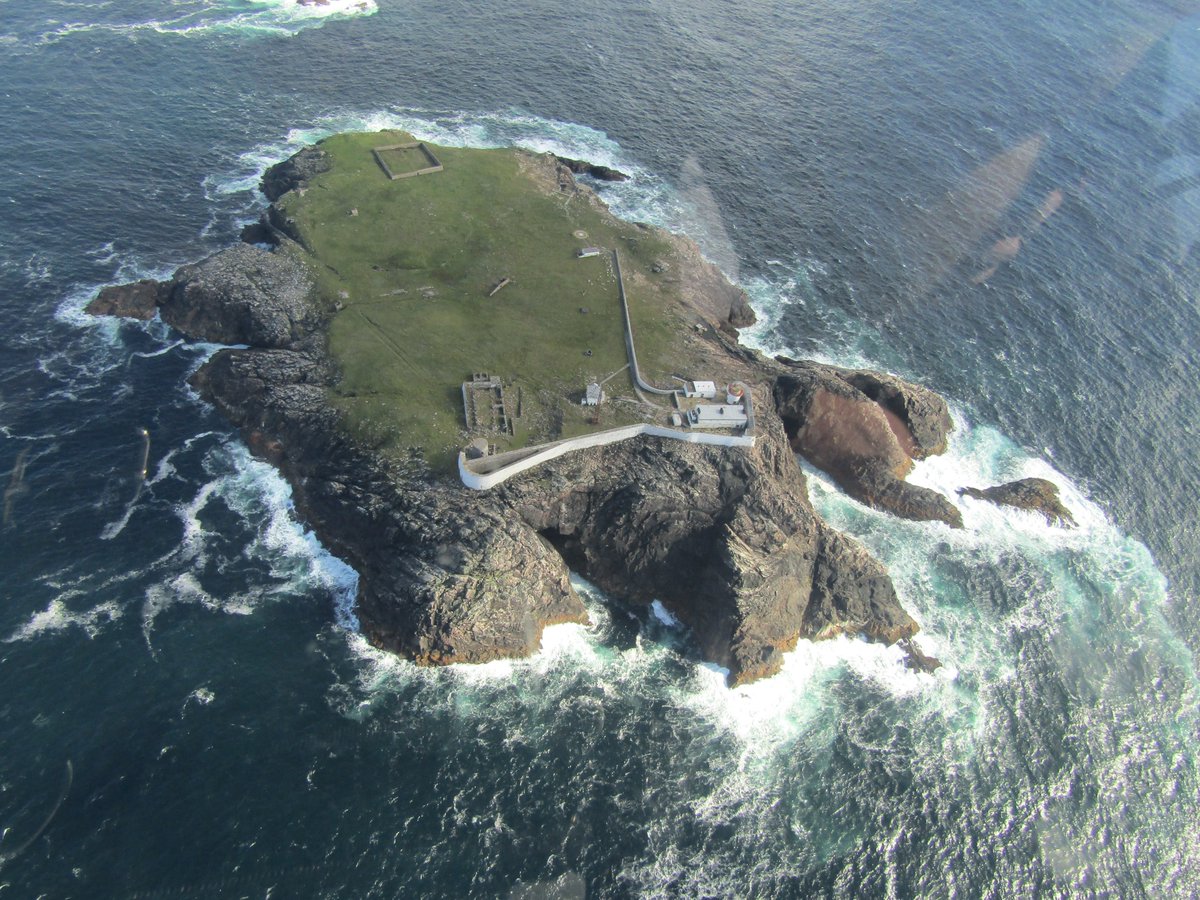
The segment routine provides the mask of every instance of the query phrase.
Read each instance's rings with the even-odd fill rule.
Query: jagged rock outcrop
[[[125,317],[146,320],[153,318],[162,299],[163,284],[153,280],[142,280],[131,284],[107,286],[84,308],[89,315]]]
[[[662,273],[662,281],[678,288],[687,306],[716,328],[726,331],[748,327],[756,322],[756,316],[744,291],[729,281],[717,266],[704,258],[696,244],[685,236],[660,233],[660,236],[670,240],[680,264]]]
[[[728,668],[735,683],[771,675],[798,639],[857,632],[888,643],[911,638],[918,626],[900,604],[886,570],[853,540],[828,527],[813,509],[793,451],[802,452],[862,498],[909,517],[953,520],[957,510],[938,494],[902,482],[913,458],[939,450],[951,425],[939,397],[889,376],[794,362],[784,369],[735,344],[728,329],[754,321],[746,299],[687,239],[670,237],[679,251],[672,265],[655,270],[654,277],[675,281],[694,320],[708,322],[713,368],[754,383],[759,440],[753,449],[737,452],[646,437],[563,456],[487,492],[470,491],[452,478],[434,478],[421,462],[389,458],[353,438],[326,397],[337,374],[326,354],[321,306],[302,249],[279,233],[280,212],[273,206],[264,223],[281,242],[273,252],[243,243],[178,271],[171,281],[153,290],[165,321],[195,339],[247,346],[217,352],[192,379],[197,390],[240,428],[251,448],[278,465],[293,487],[297,511],[327,546],[360,573],[357,615],[370,641],[425,665],[526,655],[536,650],[546,624],[586,620],[586,611],[569,583],[568,564],[617,597],[639,604],[658,599],[690,628],[699,654]],[[276,198],[329,164],[317,147],[269,170],[263,189]],[[538,162],[553,190],[562,189],[557,164]]]
[[[579,175],[586,175],[602,181],[615,182],[623,182],[628,180],[628,175],[615,169],[586,161],[560,156],[554,157],[564,166],[574,174]]]
[[[354,567],[361,577],[356,609],[368,638],[378,646],[423,663],[478,662],[535,653],[547,624],[587,621],[584,607],[571,587],[567,567],[553,547],[492,495],[468,493],[464,487],[428,481],[420,470],[408,471],[368,451],[349,437],[326,401],[325,388],[331,373],[325,357],[310,349],[221,350],[193,378],[193,385],[247,435],[269,435],[276,446],[275,460],[293,487],[296,508],[328,547]]]
[[[913,459],[922,459],[946,452],[948,435],[954,427],[946,402],[941,396],[926,388],[902,380],[895,376],[871,371],[856,370],[847,372],[838,371],[838,376],[878,404],[883,410],[904,452]]]
[[[1049,525],[1060,525],[1066,527],[1074,527],[1076,523],[1071,513],[1060,500],[1058,487],[1052,482],[1038,478],[1027,478],[984,489],[968,487],[958,490],[960,495],[985,500],[994,503],[1037,512],[1043,515]]]
[[[944,401],[939,404],[930,399],[931,394],[892,376],[855,370],[846,370],[807,361],[786,360],[787,371],[774,380],[774,403],[796,451],[832,477],[848,493],[865,503],[911,520],[940,520],[954,527],[962,527],[961,513],[947,498],[933,490],[904,482],[915,458],[945,447],[946,434],[952,426]],[[873,399],[859,384],[876,393],[882,400]]]
[[[650,438],[571,455],[504,485],[498,492],[530,524],[559,547],[571,565],[608,592],[634,602],[660,601],[691,630],[701,655],[729,669],[734,684],[772,674],[798,639],[864,632],[888,643],[913,634],[918,628],[899,603],[886,571],[858,545],[829,528],[810,507],[803,473],[796,466],[779,420],[769,416],[762,424],[756,448],[735,454],[715,448]]]
[[[322,320],[321,308],[315,295],[313,281],[306,268],[293,254],[283,251],[271,252],[246,244],[236,244],[196,264],[182,267],[174,277],[161,307],[161,315],[164,321],[193,338],[213,342],[271,348],[287,347],[316,331]]]
[[[304,148],[289,158],[267,169],[260,182],[260,188],[268,200],[272,203],[289,191],[304,186],[307,182],[329,170],[331,165],[328,154],[317,144]]]
[[[940,660],[935,657],[925,654],[911,639],[905,638],[900,641],[899,645],[905,654],[905,666],[912,670],[930,674],[943,666]]]

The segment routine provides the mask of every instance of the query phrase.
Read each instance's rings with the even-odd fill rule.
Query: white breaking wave
[[[318,27],[330,20],[373,15],[379,11],[375,0],[328,0],[322,3],[307,4],[294,0],[175,0],[167,17],[136,20],[102,19],[58,23],[40,36],[41,43],[53,43],[75,35],[97,32],[134,35],[149,33],[186,37],[216,34],[261,34],[292,36],[307,28]],[[78,4],[53,3],[48,7],[64,6],[63,15],[78,15]],[[107,11],[107,3],[96,12]]]
[[[907,480],[943,493],[963,511],[964,529],[955,531],[940,523],[909,522],[867,507],[848,497],[822,472],[804,464],[813,504],[829,524],[860,540],[886,567],[905,607],[923,627],[917,640],[925,651],[942,659],[952,677],[969,670],[972,682],[992,685],[1012,676],[1010,636],[1047,629],[1071,628],[1096,611],[1088,605],[1098,595],[1141,609],[1142,623],[1177,652],[1183,647],[1161,614],[1169,600],[1166,582],[1145,546],[1123,534],[1081,487],[1045,459],[1030,454],[994,428],[974,422],[969,412],[950,400],[955,427],[946,453],[917,463]],[[782,265],[745,285],[763,319],[743,336],[765,352],[809,357],[840,366],[896,371],[882,336],[871,324],[832,318],[840,315],[823,307],[807,275],[817,264],[806,261],[790,266]],[[963,487],[984,488],[1025,477],[1047,478],[1059,487],[1061,499],[1077,522],[1077,528],[1050,526],[1040,515],[957,495]],[[799,351],[782,343],[779,319],[794,305],[803,306],[805,316],[819,316],[839,338],[840,347],[824,354]],[[988,581],[1026,600],[1013,607],[992,608],[993,597],[979,594],[976,581]],[[972,696],[970,716],[986,717],[986,705],[980,692]],[[1016,576],[1029,588],[1009,583]]]
[[[389,110],[349,111],[325,116],[307,126],[294,128],[278,140],[263,143],[241,154],[237,168],[204,180],[210,197],[257,193],[259,181],[266,168],[287,158],[303,148],[333,134],[350,131],[404,130],[423,140],[451,147],[491,148],[512,146],[586,160],[630,173],[631,182],[604,186],[606,199],[616,194],[618,214],[624,205],[637,210],[642,221],[677,221],[677,205],[656,179],[636,164],[620,146],[601,131],[584,125],[556,121],[522,113],[470,112],[437,113],[402,107]],[[641,181],[640,190],[627,187]],[[646,191],[647,181],[653,186]]]
[[[161,567],[174,574],[147,589],[142,610],[143,630],[149,643],[156,617],[176,604],[197,604],[211,610],[236,615],[251,615],[261,603],[321,590],[330,592],[338,609],[348,606],[357,590],[357,574],[321,546],[314,536],[294,518],[290,486],[272,466],[254,458],[241,443],[228,443],[208,452],[203,463],[213,477],[188,501],[175,506],[184,531],[178,548]],[[267,566],[271,582],[268,588],[216,595],[203,584],[214,548],[223,536],[204,523],[211,505],[221,503],[251,527],[253,534],[241,553],[245,558]],[[157,481],[175,467],[166,461],[151,481]]]
[[[29,620],[5,640],[6,643],[28,640],[50,633],[61,632],[74,627],[82,628],[89,638],[94,638],[101,630],[103,626],[122,617],[123,609],[113,601],[105,602],[83,611],[72,611],[62,599],[55,599],[49,603],[46,609],[31,616]]]

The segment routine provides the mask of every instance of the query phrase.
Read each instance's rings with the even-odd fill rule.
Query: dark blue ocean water
[[[1200,478],[1194,466],[1200,404],[1197,239],[1200,233],[1200,18],[1190,2],[746,3],[599,0],[590,4],[385,0],[312,13],[289,2],[1,0],[0,18],[0,478],[6,486],[0,535],[0,897],[504,897],[521,884],[585,885],[588,896],[1193,896],[1200,892],[1200,715],[1194,653],[1200,646]],[[776,679],[729,692],[669,621],[589,594],[593,626],[553,628],[533,660],[429,672],[375,653],[353,631],[354,574],[322,550],[290,514],[288,489],[184,383],[212,348],[184,346],[162,325],[88,321],[79,310],[103,283],[159,275],[229,243],[263,205],[254,188],[262,168],[332,130],[402,126],[436,142],[520,145],[616,164],[636,177],[601,192],[620,214],[686,231],[752,295],[763,321],[746,337],[765,349],[893,370],[945,393],[960,424],[948,456],[921,464],[912,479],[946,491],[1034,474],[1055,479],[1082,527],[1062,533],[1021,514],[965,503],[966,531],[898,521],[848,501],[817,472],[809,475],[816,506],[883,560],[945,669],[935,677],[906,673],[896,651],[848,639],[799,647]],[[151,432],[149,477],[140,489],[141,427]]]

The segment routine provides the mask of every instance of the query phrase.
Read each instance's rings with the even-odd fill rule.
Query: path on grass
[[[419,369],[414,365],[401,348],[386,332],[379,324],[358,308],[352,308],[352,312],[359,316],[365,323],[373,329],[380,339],[394,354],[403,365],[415,374],[419,374]]]
[[[636,387],[650,393],[662,396],[674,396],[678,391],[658,388],[651,385],[642,378],[638,365],[634,343],[630,313],[621,270],[618,250],[614,248],[612,252],[613,260],[618,281],[618,286],[623,315],[625,337],[631,372],[633,376]]]

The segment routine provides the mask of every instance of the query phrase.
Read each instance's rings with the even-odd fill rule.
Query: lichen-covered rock
[[[289,158],[267,169],[260,182],[260,188],[268,200],[272,203],[289,191],[301,187],[310,180],[330,169],[331,163],[327,154],[318,144],[304,148]]]
[[[246,244],[236,244],[196,264],[182,267],[175,275],[160,310],[163,320],[191,337],[212,342],[270,348],[289,347],[312,333],[320,323],[322,317],[308,270],[285,251],[272,252]]]
[[[1048,524],[1072,527],[1076,524],[1072,515],[1059,498],[1058,486],[1048,480],[1037,478],[1027,478],[984,489],[968,487],[958,490],[960,495],[989,501],[994,503],[1037,512],[1044,516]]]

